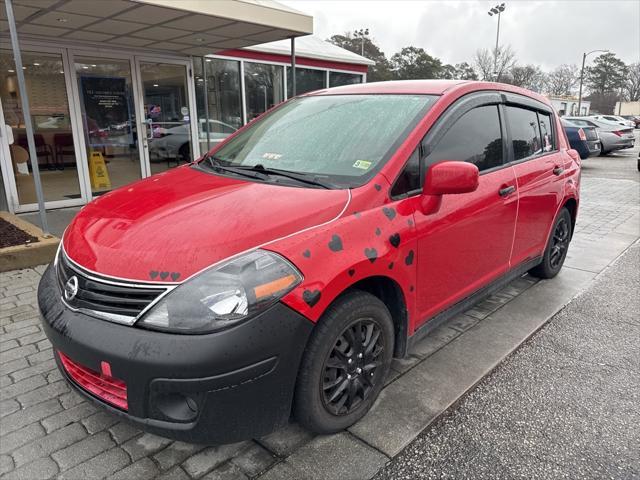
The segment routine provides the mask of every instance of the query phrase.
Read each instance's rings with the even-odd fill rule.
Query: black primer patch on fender
[[[302,255],[306,258],[310,258],[311,257],[311,253],[308,249],[304,251]]]
[[[160,277],[163,281],[164,280],[169,276],[169,272],[160,272]]]
[[[333,252],[337,252],[343,250],[343,246],[342,241],[339,235],[334,234],[331,240],[328,244],[328,246]]]
[[[157,271],[151,271],[150,270],[149,275],[151,279],[155,279],[159,274],[159,272]]]
[[[405,259],[405,263],[408,267],[409,266],[413,264],[414,256],[414,251],[412,250],[411,249]]]
[[[401,238],[399,233],[395,233],[389,237],[389,241],[392,246],[396,248],[400,245]]]
[[[317,290],[310,291],[312,290],[304,290],[302,297],[305,302],[310,307],[312,307],[316,305],[320,299],[321,295],[320,291],[316,289]]]
[[[381,185],[377,184],[374,184],[374,188],[378,191],[381,191],[382,188]]]
[[[389,270],[392,270],[394,267],[394,262],[390,262],[388,266]]]
[[[378,236],[381,235],[381,230],[379,227],[377,229],[376,227],[375,234],[376,235]]]
[[[383,210],[384,215],[390,220],[392,220],[395,218],[396,214],[396,213],[395,209],[387,207],[384,207]]]
[[[355,273],[355,269],[349,269],[348,271],[348,275],[351,277],[353,277]]]
[[[170,275],[172,280],[175,281],[177,281],[181,274],[178,272],[172,272]]]
[[[370,262],[373,263],[377,260],[377,250],[374,248],[365,248],[364,252],[366,257],[367,257]]]

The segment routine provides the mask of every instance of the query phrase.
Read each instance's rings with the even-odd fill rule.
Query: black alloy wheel
[[[566,254],[569,245],[570,237],[570,226],[565,218],[560,218],[555,227],[551,241],[551,247],[549,259],[550,266],[554,269],[559,268]]]
[[[349,325],[338,338],[324,363],[322,385],[321,383],[323,405],[335,415],[348,415],[369,398],[377,381],[376,375],[380,372],[381,360],[385,347],[380,327],[372,318],[362,318]]]
[[[344,430],[362,418],[369,410],[382,389],[392,361],[395,337],[393,320],[387,306],[377,297],[367,292],[354,289],[337,298],[326,310],[314,328],[301,361],[295,391],[293,408],[295,417],[302,426],[316,433],[327,434]]]
[[[551,230],[551,234],[541,260],[539,264],[528,272],[539,278],[548,279],[555,277],[561,269],[566,258],[571,239],[571,235],[573,226],[571,214],[567,208],[563,207],[558,214]]]

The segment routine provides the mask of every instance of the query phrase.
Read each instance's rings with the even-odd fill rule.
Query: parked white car
[[[611,115],[595,115],[591,117],[597,120],[610,122],[629,127],[635,128],[635,122],[631,121],[619,116]]]

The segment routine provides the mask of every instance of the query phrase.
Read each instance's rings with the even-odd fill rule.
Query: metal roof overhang
[[[104,48],[147,50],[189,56],[202,56],[226,50],[311,34],[313,30],[313,18],[273,1],[260,0],[12,0],[18,35],[24,39],[50,38],[58,42],[81,43],[86,46],[94,44]],[[4,2],[0,1],[0,37],[8,39],[9,31]]]

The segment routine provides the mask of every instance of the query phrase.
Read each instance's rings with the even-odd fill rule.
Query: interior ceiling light
[[[9,69],[8,71],[9,73],[13,73],[16,71],[12,69]]]
[[[57,18],[57,21],[61,23],[65,23],[69,20],[63,17],[59,17],[61,18]]]
[[[33,65],[36,66],[40,66],[40,63],[34,62]]]
[[[158,84],[153,84],[154,87],[158,87],[160,85]]]

